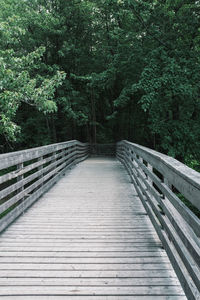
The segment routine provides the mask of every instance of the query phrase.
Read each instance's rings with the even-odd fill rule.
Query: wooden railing
[[[75,140],[71,141],[30,149],[0,155],[0,232],[3,230],[21,214],[59,179],[65,172],[70,167],[87,158],[89,151],[89,145],[81,143]]]
[[[172,158],[142,146],[125,141],[122,141],[117,144],[117,157],[126,167],[129,173],[141,200],[161,240],[163,245],[167,252],[172,264],[188,298],[194,300],[200,299],[200,230],[200,221],[182,202],[179,197],[185,198],[200,210],[200,174],[176,160]]]

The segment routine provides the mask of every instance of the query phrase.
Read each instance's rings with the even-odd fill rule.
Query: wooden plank
[[[144,232],[143,233],[139,232],[134,233],[130,231],[131,232],[122,232],[121,234],[116,232],[117,231],[113,232],[108,231],[107,234],[105,232],[95,233],[87,232],[77,233],[72,230],[70,232],[66,232],[60,233],[59,229],[51,234],[47,231],[46,235],[43,231],[40,234],[39,229],[36,235],[33,231],[30,237],[30,233],[26,233],[26,234],[22,233],[20,234],[16,232],[16,234],[9,234],[11,233],[6,234],[5,238],[4,240],[4,236],[2,236],[1,241],[9,240],[11,239],[17,241],[26,239],[31,240],[35,239],[38,241],[42,240],[46,241],[51,240],[60,240],[58,241],[69,239],[111,239],[109,238],[116,239],[134,239],[139,238],[137,239],[143,238],[152,239],[150,238],[156,237],[157,239],[157,233],[155,236],[155,233],[149,232],[148,233]]]
[[[41,236],[49,233],[49,230],[51,230],[51,236],[57,234],[59,235],[68,234],[71,232],[75,234],[79,233],[81,234],[89,231],[92,234],[104,233],[105,234],[110,234],[118,232],[119,234],[122,233],[131,233],[136,235],[145,234],[149,235],[153,234],[154,235],[155,233],[152,228],[149,228],[148,225],[141,227],[135,227],[137,228],[126,226],[121,227],[107,226],[97,226],[93,227],[86,224],[86,226],[67,226],[56,224],[48,225],[50,224],[43,224],[42,228],[38,225],[27,225],[26,227],[26,231],[24,231],[24,229],[23,225],[19,225],[15,224],[16,228],[15,231],[12,226],[8,230],[8,235],[29,235],[30,233],[37,234],[41,235]]]
[[[115,278],[41,278],[15,278],[0,278],[0,286],[32,286],[30,285],[38,286],[73,286],[71,287],[78,286],[105,286],[103,287],[112,286],[168,286],[180,286],[178,279],[172,278]]]
[[[151,245],[149,246],[140,244],[139,246],[133,246],[119,245],[121,246],[115,245],[103,245],[105,246],[99,245],[92,245],[94,246],[88,245],[81,245],[77,246],[73,245],[73,251],[84,251],[88,252],[89,251],[93,252],[100,251],[106,251],[110,252],[117,251],[121,252],[122,251],[127,252],[134,251],[157,251],[157,249],[161,249],[163,247],[160,245]],[[41,252],[55,251],[55,252],[59,251],[63,252],[64,251],[68,251],[72,250],[72,249],[71,245],[62,246],[42,246],[38,245],[38,247],[29,246],[27,245],[26,247],[22,246],[3,246],[3,245],[0,247],[0,251],[22,251],[20,252],[26,251],[24,252],[37,251]]]
[[[93,263],[64,263],[42,263],[44,264],[36,263],[14,263],[1,263],[1,270],[64,270],[98,270],[162,270],[168,268],[172,268],[169,263],[117,263],[107,264],[101,263],[97,264]]]
[[[22,286],[23,287],[17,286],[10,286],[8,287],[2,286],[0,290],[0,296],[15,294],[13,295],[47,295],[51,294],[58,295],[72,295],[70,296],[79,295],[101,295],[99,296],[116,295],[116,296],[125,294],[128,295],[159,295],[184,295],[181,287],[177,286],[158,286],[160,287],[152,286],[141,286],[125,287],[121,286],[115,287],[100,287],[96,286],[94,291],[94,287],[90,287],[74,286],[70,287],[66,286],[58,286],[60,287],[52,286]]]
[[[9,263],[13,264],[13,268],[15,268],[16,264],[22,264],[22,265],[26,263],[41,264],[45,263],[46,264],[71,264],[106,264],[152,264],[157,263],[155,264],[169,263],[169,260],[167,256],[163,257],[128,257],[122,258],[124,257],[99,257],[97,258],[93,257],[90,253],[90,257],[73,257],[75,258],[65,256],[64,258],[60,257],[0,257],[0,264],[1,268],[4,268],[4,263]]]
[[[134,295],[134,300],[186,300],[188,299],[184,296],[164,296],[158,295],[160,296],[152,295],[154,296],[148,295],[143,296],[139,295]],[[67,295],[63,296],[56,295],[52,296],[51,295],[45,296],[39,295],[38,297],[37,295],[35,296],[29,295],[28,298],[30,300],[61,300],[72,299],[72,297]],[[106,296],[106,300],[133,300],[133,296],[126,296],[122,295],[124,296]],[[23,296],[16,295],[12,296],[3,296],[3,299],[6,300],[16,300],[14,299],[21,300],[27,300],[27,296]],[[73,300],[88,300],[88,296],[83,296],[85,295],[79,296],[74,295],[73,298]],[[102,296],[94,296],[90,295],[89,298],[91,300],[102,300]]]
[[[161,243],[149,242],[135,242],[134,244],[131,242],[123,242],[123,241],[116,243],[118,242],[100,242],[102,241],[96,242],[83,241],[85,242],[76,241],[78,242],[55,243],[57,242],[47,243],[43,242],[38,244],[29,242],[29,244],[25,243],[17,243],[19,242],[14,243],[2,242],[0,248],[0,250],[3,244],[6,247],[19,247],[26,249],[32,247],[33,249],[39,247],[47,248],[49,247],[53,247],[57,248],[62,247],[66,247],[66,249],[72,247],[79,247],[82,249],[88,247],[88,246],[94,248],[103,247],[105,248],[110,246],[111,249],[111,246],[114,250],[116,248],[131,247],[129,248],[134,247],[136,248],[141,247],[157,247],[161,246]]]
[[[167,269],[161,270],[122,270],[64,270],[66,271],[60,270],[51,270],[51,272],[48,270],[0,270],[0,278],[10,277],[11,278],[18,278],[16,277],[23,278],[64,278],[177,278],[173,270],[165,270]]]
[[[159,249],[155,251],[138,251],[122,252],[116,251],[118,252],[112,251],[97,251],[99,252],[91,251],[65,251],[61,252],[57,251],[58,252],[52,251],[41,252],[37,251],[36,252],[22,251],[24,252],[14,251],[10,252],[8,251],[2,252],[1,250],[0,255],[0,259],[5,259],[9,257],[13,258],[23,258],[30,257],[32,258],[37,257],[46,258],[44,257],[51,258],[55,258],[59,257],[68,258],[80,257],[89,258],[99,258],[97,257],[104,258],[135,258],[146,257],[150,258],[161,257],[167,257],[166,252],[163,250],[159,250]]]

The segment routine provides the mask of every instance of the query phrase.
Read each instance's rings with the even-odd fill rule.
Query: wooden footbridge
[[[200,299],[200,249],[199,245],[200,221],[183,203],[179,198],[184,197],[200,210],[200,174],[189,168],[172,158],[144,147],[124,141],[118,143],[116,149],[117,158],[96,156],[88,158],[91,147],[76,140],[32,149],[0,155],[0,232],[0,298],[5,299],[36,299],[119,300],[135,299],[140,300],[165,300]]]

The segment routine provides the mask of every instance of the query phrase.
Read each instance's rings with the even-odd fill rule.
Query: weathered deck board
[[[62,296],[55,295],[51,296],[41,296],[43,295],[36,296],[32,296],[30,295],[26,297],[30,300],[67,300],[65,299],[70,300],[100,300],[104,299],[109,300],[147,300],[145,299],[152,300],[186,300],[185,296],[155,296],[157,295],[152,296],[148,296],[148,299],[146,295],[144,296],[123,296],[97,296],[83,296],[85,295],[79,296],[66,296],[68,295]],[[26,296],[20,296],[16,295],[14,299],[19,300],[24,300]],[[6,300],[13,300],[13,296],[4,296],[3,299]]]
[[[31,300],[64,299],[127,300],[131,299],[140,300],[162,300],[166,299],[177,300],[182,300],[186,298],[169,260],[145,211],[142,204],[135,191],[123,166],[114,159],[93,158],[85,161],[72,170],[63,178],[31,208],[1,235],[0,250],[0,295],[5,299]]]

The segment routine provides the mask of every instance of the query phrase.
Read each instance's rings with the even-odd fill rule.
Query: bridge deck
[[[83,162],[70,171],[47,193],[31,208],[2,234],[0,246],[0,296],[4,296],[4,299],[69,299],[142,299],[164,299],[181,300],[186,299],[182,289],[165,252],[149,219],[123,166],[114,159],[91,158]]]

